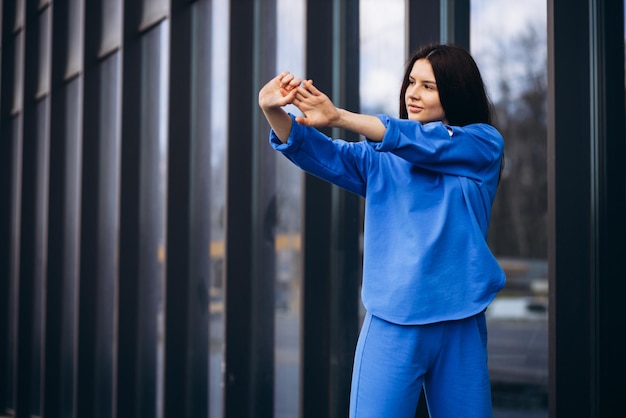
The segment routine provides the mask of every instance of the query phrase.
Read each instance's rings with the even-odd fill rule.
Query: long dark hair
[[[450,125],[463,126],[474,123],[492,123],[492,105],[488,98],[481,74],[472,56],[464,49],[458,46],[437,44],[424,47],[413,54],[407,63],[400,93],[400,118],[404,119],[408,118],[405,99],[405,94],[409,84],[409,76],[416,61],[420,59],[427,59],[432,66],[442,107],[445,113],[446,119]]]

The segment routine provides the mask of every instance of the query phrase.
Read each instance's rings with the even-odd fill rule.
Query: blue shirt
[[[500,134],[492,125],[474,124],[461,127],[447,126],[440,122],[424,123],[378,115],[386,128],[383,140],[354,142],[332,139],[315,129],[297,124],[292,116],[292,127],[287,143],[282,144],[272,131],[269,142],[300,168],[336,185],[365,197],[363,280],[362,285],[362,300],[366,309],[375,316],[396,324],[422,324],[466,318],[485,310],[505,282],[505,275],[488,247],[487,236],[491,209],[497,188],[504,144]]]

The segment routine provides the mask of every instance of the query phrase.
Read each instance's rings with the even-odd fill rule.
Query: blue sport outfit
[[[491,417],[491,404],[487,360],[487,336],[484,311],[505,283],[505,275],[488,247],[487,236],[491,209],[498,184],[504,145],[502,136],[492,125],[472,124],[461,127],[445,125],[441,122],[422,123],[378,115],[387,130],[381,142],[370,141],[352,142],[332,139],[313,128],[297,124],[292,114],[292,127],[288,141],[283,144],[271,131],[270,143],[301,169],[365,198],[364,241],[362,300],[367,312],[356,349],[351,392],[350,416],[354,418],[375,417],[413,417],[423,384],[431,417]]]

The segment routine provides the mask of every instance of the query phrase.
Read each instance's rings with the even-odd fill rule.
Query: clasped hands
[[[339,111],[325,93],[323,93],[315,87],[311,79],[303,81],[299,78],[288,72],[283,72],[268,82],[259,92],[259,104],[262,109],[268,110],[292,104],[298,108],[303,114],[303,116],[296,116],[296,122],[301,125],[310,126],[318,128],[331,126],[340,118]]]

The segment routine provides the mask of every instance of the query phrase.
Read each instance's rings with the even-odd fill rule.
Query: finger
[[[306,114],[305,116],[296,116],[296,118],[295,119],[298,124],[305,126],[309,126],[310,124],[310,122],[308,118],[306,118]]]
[[[302,101],[297,99],[293,99],[291,103],[299,109],[300,111],[304,113],[305,111],[309,109]]]
[[[302,87],[298,87],[297,91],[299,96],[304,100],[305,99],[311,96],[311,94],[309,90],[307,90],[306,86]]]
[[[281,86],[286,86],[292,81],[294,77],[293,74],[291,74],[287,72],[283,77],[281,80]]]
[[[320,95],[321,93],[314,85],[312,80],[310,79],[306,81],[305,84],[306,89],[314,95]]]
[[[302,101],[306,100],[306,96],[307,97],[303,92],[301,87],[298,88],[293,90],[295,93],[295,98],[300,101]]]
[[[285,93],[282,99],[283,103],[283,105],[289,104],[294,102],[295,96],[295,90],[292,90]]]
[[[283,71],[277,78],[280,84],[283,85],[285,81],[285,79],[291,74],[287,71]]]
[[[296,95],[294,98],[293,102],[296,106],[302,110],[305,109],[312,109],[313,105],[310,103],[308,99],[304,98],[301,96]]]

